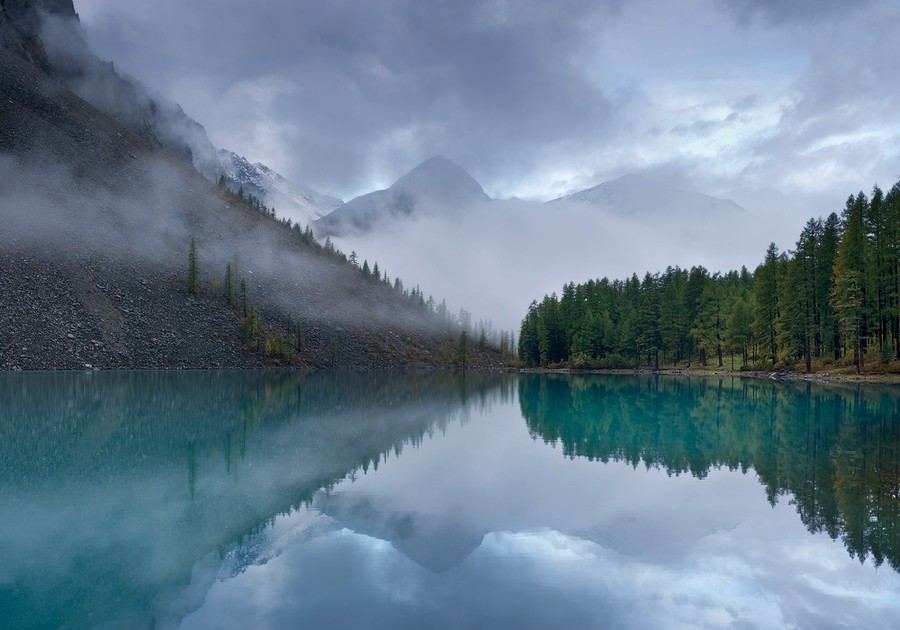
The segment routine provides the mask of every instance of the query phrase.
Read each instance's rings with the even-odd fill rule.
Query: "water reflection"
[[[203,566],[218,566],[219,558],[274,523],[276,517],[306,504],[315,492],[358,470],[369,470],[465,415],[472,406],[485,406],[495,397],[508,400],[512,393],[505,376],[314,374],[231,372],[165,373],[0,374],[0,565],[0,617],[6,627],[91,627],[114,621],[117,627],[169,626],[199,604],[217,568],[204,577]]]
[[[550,376],[519,379],[519,403],[531,433],[549,443],[561,443],[564,455],[606,461],[614,460],[660,468],[671,474],[688,473],[702,479],[715,467],[756,471],[772,504],[782,495],[789,496],[807,529],[841,539],[852,557],[872,560],[877,567],[885,561],[900,571],[900,397],[895,387],[785,383],[739,378],[681,379],[662,377]]]
[[[254,627],[510,627],[891,627],[900,611],[900,577],[881,561],[897,566],[898,401],[893,389],[830,387],[723,379],[422,374],[150,373],[0,375],[0,625],[11,627],[239,628]]]

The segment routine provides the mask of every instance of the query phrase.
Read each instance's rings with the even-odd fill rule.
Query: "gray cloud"
[[[264,9],[244,3],[183,3],[167,0],[148,8],[86,2],[88,37],[101,55],[118,57],[125,68],[180,100],[191,93],[183,84],[196,81],[204,96],[222,94],[224,111],[197,111],[193,113],[211,128],[213,139],[228,142],[266,132],[258,126],[277,125],[282,138],[295,146],[282,167],[298,178],[342,191],[359,183],[360,174],[378,176],[381,169],[395,174],[436,153],[475,163],[488,175],[514,167],[537,147],[573,141],[573,129],[580,129],[579,143],[595,143],[607,134],[613,114],[608,97],[591,79],[589,67],[580,56],[615,10],[615,2],[598,3],[575,0],[561,4],[459,1],[429,3],[383,0],[361,3],[269,2]],[[258,110],[244,115],[255,98]]]
[[[760,21],[774,25],[805,23],[813,23],[842,17],[863,9],[868,4],[868,0],[849,2],[844,0],[720,0],[720,6],[725,10],[732,13],[740,23],[746,25],[756,21]]]
[[[677,5],[660,0],[539,2],[374,0],[360,3],[273,0],[261,8],[247,3],[163,0],[151,5],[110,0],[78,0],[90,46],[181,105],[207,127],[214,143],[264,162],[299,182],[347,198],[388,184],[426,158],[441,153],[470,170],[490,194],[548,198],[627,172],[678,164],[705,193],[732,197],[750,210],[766,210],[774,195],[787,202],[780,213],[804,220],[823,198],[844,199],[851,179],[854,190],[897,175],[894,145],[898,77],[897,10],[891,2],[766,2],[707,0]]]
[[[831,205],[818,209],[822,213],[840,209],[846,196],[856,189],[870,189],[874,183],[889,187],[900,175],[900,153],[896,148],[900,139],[900,126],[896,122],[895,112],[900,93],[896,79],[900,74],[900,47],[894,34],[900,24],[900,12],[889,12],[860,14],[852,21],[835,23],[819,29],[816,37],[808,38],[809,62],[790,88],[793,98],[787,103],[771,133],[760,138],[753,151],[754,158],[740,175],[748,179],[778,181],[785,192],[797,187],[828,188],[834,192]]]

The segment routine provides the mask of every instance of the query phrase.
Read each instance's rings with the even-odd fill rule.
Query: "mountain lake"
[[[896,386],[818,384],[724,377],[422,373],[152,372],[3,373],[0,377],[0,622],[4,628],[795,628],[896,628],[900,618],[900,401]]]

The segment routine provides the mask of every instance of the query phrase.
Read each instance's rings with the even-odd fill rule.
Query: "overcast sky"
[[[75,0],[90,44],[97,53],[178,103],[207,128],[213,143],[267,164],[298,182],[347,198],[386,185],[429,156],[443,154],[469,170],[491,195],[547,199],[630,172],[649,171],[685,180],[703,192],[731,198],[753,211],[804,217],[840,209],[849,193],[893,184],[900,176],[900,5],[893,1],[799,0],[427,0],[268,0],[256,3],[227,0],[158,0],[153,3],[117,0]]]

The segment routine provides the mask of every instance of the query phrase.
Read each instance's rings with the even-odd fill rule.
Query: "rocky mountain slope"
[[[218,151],[219,171],[224,175],[226,183],[234,192],[242,188],[245,193],[251,194],[260,199],[266,206],[276,208],[278,216],[290,218],[294,222],[303,226],[310,225],[343,204],[342,200],[318,192],[308,187],[292,182],[262,163],[251,163],[245,158],[233,152],[222,149]]]
[[[295,321],[303,326],[302,348],[295,364],[328,367],[421,367],[441,364],[458,333],[384,284],[362,276],[358,270],[303,239],[285,225],[233,200],[183,161],[99,111],[17,53],[0,49],[0,214],[0,369],[183,367],[244,367],[277,363],[266,343],[248,348],[242,336],[239,309],[227,304],[221,289],[229,263],[236,283],[243,277],[249,303],[262,315],[268,339],[287,338]],[[197,241],[200,289],[195,297],[185,293],[190,239]]]
[[[80,24],[72,0],[0,0],[0,45],[40,68],[90,103],[139,135],[156,147],[163,148],[193,166],[210,180],[218,177],[218,162],[215,150],[202,126],[185,114],[181,107],[152,92],[135,78],[119,74],[112,63],[102,61],[90,51],[82,35]]]
[[[240,188],[260,199],[265,205],[282,210],[282,214],[303,225],[313,222],[340,205],[342,201],[289,181],[263,164],[253,164],[233,152],[215,149],[202,126],[183,111],[181,107],[149,89],[133,77],[120,74],[112,63],[102,61],[90,51],[82,35],[79,21],[71,0],[0,0],[0,45],[36,65],[93,105],[133,131],[155,146],[163,148],[191,164],[207,178],[216,181],[223,173],[234,192]]]
[[[491,200],[476,180],[458,165],[441,156],[435,156],[424,162],[399,179],[387,189],[373,192],[354,198],[315,223],[316,233],[325,236],[345,235],[365,232],[392,220],[451,212],[463,212]]]

